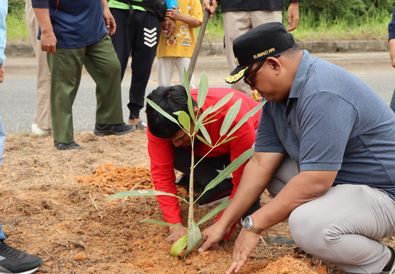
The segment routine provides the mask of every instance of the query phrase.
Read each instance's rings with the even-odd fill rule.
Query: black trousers
[[[135,10],[131,15],[128,10],[124,10],[111,8],[111,11],[115,19],[117,26],[116,33],[111,37],[116,52],[121,65],[121,78],[123,78],[130,55],[132,59],[131,66],[132,72],[130,89],[129,90],[129,100],[128,107],[130,111],[129,119],[139,118],[139,114],[144,105],[145,92],[151,72],[152,65],[155,57],[160,33],[160,22],[157,17],[148,12]]]
[[[223,169],[230,164],[230,155],[223,155],[225,156],[213,157],[207,157],[202,160],[197,166],[194,171],[194,186],[197,191],[203,191],[206,185],[213,179],[218,175],[219,171]],[[191,151],[186,149],[180,148],[174,148],[174,168],[179,171],[186,175],[190,175],[190,166],[191,162],[190,155]],[[207,196],[215,196],[216,192],[220,192],[232,189],[233,185],[230,179],[226,179],[215,187],[207,192]],[[260,204],[259,199],[255,202],[243,216],[243,218],[253,213],[260,208]],[[195,163],[199,161],[200,157],[195,157]]]
[[[194,171],[194,185],[199,188],[204,188],[213,179],[218,175],[218,171],[224,169],[230,162],[230,156],[228,155],[217,157],[207,157],[202,160],[197,166]],[[180,148],[174,148],[174,165],[175,169],[189,176],[190,172],[190,168],[191,160],[190,151],[186,149]],[[195,163],[200,160],[201,157],[195,157]]]

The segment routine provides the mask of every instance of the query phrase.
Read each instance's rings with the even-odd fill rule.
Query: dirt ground
[[[41,256],[45,262],[38,273],[196,273],[204,274],[223,273],[230,264],[234,239],[221,245],[219,249],[203,253],[194,252],[185,260],[171,257],[168,252],[171,246],[165,240],[167,233],[167,228],[152,224],[141,223],[142,218],[161,219],[161,215],[155,198],[130,198],[126,200],[109,201],[105,199],[109,194],[131,188],[140,189],[152,188],[149,174],[146,135],[140,131],[125,136],[99,138],[90,133],[81,133],[76,135],[76,140],[84,149],[76,151],[58,151],[53,148],[52,137],[41,138],[28,135],[8,135],[6,145],[4,166],[0,168],[0,220],[8,237],[7,242],[16,247]],[[323,273],[339,273],[322,264],[320,260],[299,252],[293,245],[261,242],[240,273],[296,274]],[[282,223],[264,233],[263,237],[267,239],[275,239],[280,236],[289,237],[286,223]],[[197,215],[204,215],[208,209],[199,209]],[[187,215],[186,207],[183,207],[183,216]]]

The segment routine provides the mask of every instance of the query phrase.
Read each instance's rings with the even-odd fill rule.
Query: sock
[[[388,248],[390,249],[392,256],[391,254],[391,258],[383,270],[384,271],[390,271],[394,263],[395,259],[395,252],[393,248],[389,247]]]

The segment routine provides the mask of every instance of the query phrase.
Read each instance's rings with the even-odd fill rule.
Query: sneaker
[[[44,129],[39,128],[37,124],[35,123],[33,123],[31,127],[31,131],[33,135],[40,136],[45,136],[50,135],[51,131],[52,130]]]
[[[197,203],[199,207],[209,207],[223,202],[227,199],[228,199],[230,195],[233,188],[233,184],[232,184],[230,179],[225,179],[225,180],[215,187],[206,192],[198,201],[197,199]]]
[[[133,131],[136,129],[136,126],[128,125],[122,123],[120,124],[97,124],[95,125],[94,134],[98,136],[115,135],[123,135]]]
[[[57,148],[59,150],[66,150],[77,149],[81,149],[81,146],[73,141],[69,143],[67,143],[55,142],[54,144],[55,148]]]
[[[12,273],[27,274],[34,273],[43,263],[42,259],[38,257],[21,251],[9,246],[2,239],[0,242],[0,273]]]
[[[388,246],[389,250],[390,249],[392,256],[390,262],[386,265],[384,269],[381,273],[382,274],[395,274],[395,250],[391,247]],[[392,262],[392,266],[391,264]]]

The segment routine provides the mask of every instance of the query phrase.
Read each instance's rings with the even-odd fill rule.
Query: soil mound
[[[78,182],[84,185],[92,185],[98,187],[103,193],[107,194],[111,194],[115,192],[126,190],[139,189],[153,189],[153,186],[151,182],[150,172],[148,168],[137,167],[115,166],[111,163],[101,165],[94,171],[92,175],[80,176],[75,177]]]

